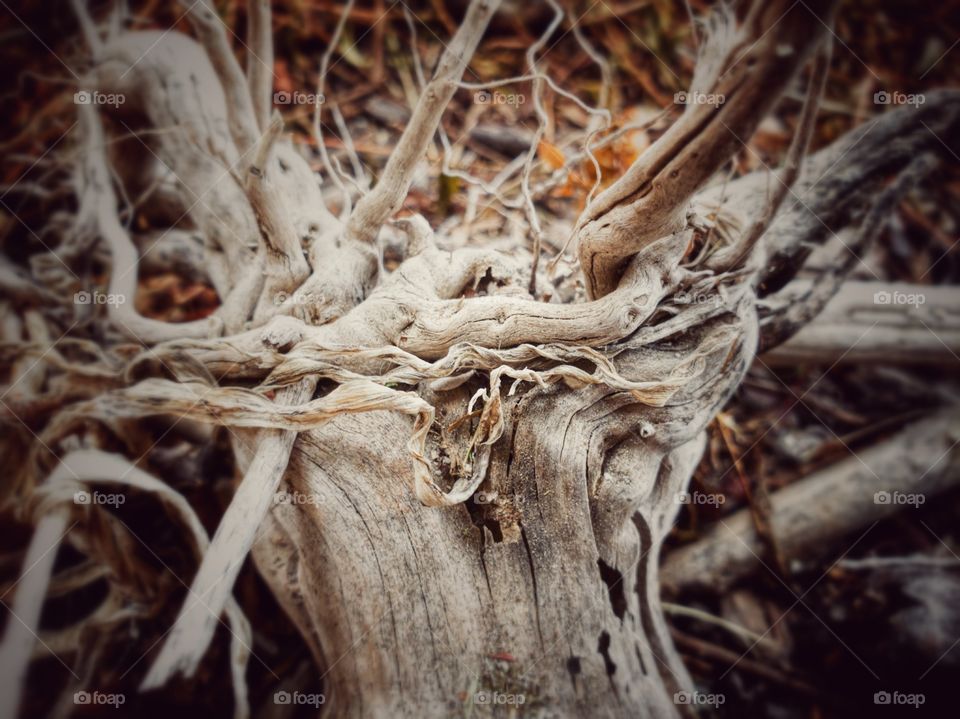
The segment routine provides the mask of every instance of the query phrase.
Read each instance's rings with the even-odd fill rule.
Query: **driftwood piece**
[[[817,318],[782,345],[763,355],[764,361],[770,364],[795,364],[799,362],[841,363],[883,362],[960,365],[960,292],[957,288],[873,282],[850,281],[845,284]],[[786,289],[795,288],[798,295],[810,288],[809,280],[797,280]]]
[[[770,522],[780,548],[788,558],[809,558],[835,548],[842,538],[899,511],[909,511],[957,484],[960,479],[960,451],[956,446],[960,440],[960,411],[949,409],[922,420],[874,446],[774,493],[771,497],[772,511]],[[721,520],[700,539],[669,554],[662,565],[660,576],[663,585],[673,590],[694,588],[724,591],[759,567],[765,550],[748,509],[743,509]]]

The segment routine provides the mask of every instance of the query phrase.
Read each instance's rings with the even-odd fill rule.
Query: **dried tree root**
[[[178,672],[193,674],[213,636],[221,612],[230,600],[235,581],[286,470],[296,433],[289,430],[268,430],[261,435],[255,455],[235,493],[192,582],[191,595],[205,598],[203,602],[189,602],[184,604],[171,632],[142,683],[142,689],[156,688],[166,683],[172,675]],[[298,384],[292,385],[279,393],[278,403],[300,405],[310,397],[317,381],[303,380]]]
[[[26,668],[37,637],[39,615],[59,545],[78,522],[68,523],[78,506],[74,503],[74,493],[88,483],[116,484],[155,494],[181,518],[198,554],[204,557],[209,545],[206,531],[190,504],[168,485],[133,466],[124,457],[94,450],[81,450],[67,454],[41,487],[35,512],[42,515],[25,560],[23,577],[16,591],[14,611],[23,621],[11,624],[0,645],[0,655],[10,670],[8,691],[0,698],[6,711],[2,716],[15,716]],[[229,623],[231,634],[230,665],[235,704],[234,719],[245,719],[250,715],[244,676],[252,642],[250,626],[235,599],[229,595],[216,612],[209,612],[213,622],[218,623],[221,611]],[[206,605],[203,595],[191,594],[190,606]],[[70,646],[72,652],[79,647]]]
[[[395,271],[382,277],[375,239],[399,206],[499,2],[472,0],[376,185],[338,219],[325,209],[315,174],[269,119],[269,79],[256,62],[272,53],[267,4],[250,0],[250,47],[245,74],[209,2],[183,6],[198,43],[179,32],[108,32],[106,36],[79,10],[94,63],[84,85],[127,95],[130,125],[114,152],[86,153],[98,231],[68,236],[57,257],[32,258],[34,277],[3,279],[44,306],[31,284],[68,285],[53,261],[74,261],[103,239],[113,258],[111,282],[120,283],[135,246],[117,222],[117,194],[154,198],[155,215],[192,228],[203,240],[202,267],[221,298],[222,337],[188,326],[146,326],[148,349],[131,358],[118,350],[43,348],[52,333],[29,330],[27,348],[1,348],[22,371],[27,395],[16,404],[47,420],[17,491],[42,494],[48,453],[119,439],[143,417],[178,417],[194,435],[200,423],[249,428],[233,445],[244,478],[208,552],[207,543],[192,593],[210,597],[209,617],[188,602],[144,681],[150,688],[197,669],[221,610],[233,619],[232,581],[251,543],[258,567],[324,669],[331,717],[449,714],[451,698],[477,690],[487,656],[510,652],[517,682],[552,711],[599,716],[673,717],[672,693],[692,686],[663,621],[659,601],[658,552],[679,507],[672,500],[686,484],[703,450],[704,430],[745,376],[761,337],[758,298],[775,292],[800,271],[810,245],[824,240],[822,229],[786,195],[804,192],[839,232],[886,207],[868,200],[886,177],[899,175],[884,196],[931,171],[932,163],[910,161],[937,153],[925,130],[950,138],[960,129],[957,93],[931,93],[921,112],[893,112],[801,164],[822,83],[832,2],[753,2],[741,23],[722,8],[697,65],[692,91],[725,94],[721,107],[693,104],[615,185],[593,198],[575,229],[590,302],[540,303],[530,295],[530,265],[486,248],[442,252],[423,218],[406,218],[407,256]],[[744,144],[799,69],[818,52],[799,133],[783,172],[784,188],[767,201],[762,172],[713,189],[703,186]],[[36,356],[46,382],[72,403],[56,413],[40,404],[25,364]],[[789,314],[791,330],[822,308],[820,291]],[[317,502],[271,503],[279,485]],[[529,170],[516,163],[525,193],[513,206],[532,208]],[[111,338],[126,317],[114,311],[96,319]],[[890,153],[876,153],[873,133],[891,143]],[[25,328],[9,322],[3,336],[22,337]],[[548,77],[531,77],[569,99]],[[692,304],[681,297],[692,294],[712,301]],[[97,115],[83,121],[96,135]],[[234,672],[243,658],[234,645]]]
[[[39,628],[40,613],[43,605],[42,600],[46,595],[58,548],[69,528],[70,514],[65,508],[59,508],[42,517],[38,522],[23,562],[23,570],[9,613],[6,630],[0,645],[0,662],[4,668],[0,686],[0,716],[16,717],[21,696]]]

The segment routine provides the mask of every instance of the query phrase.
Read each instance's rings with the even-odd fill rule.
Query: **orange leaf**
[[[554,170],[562,168],[565,163],[565,158],[563,153],[559,148],[544,140],[540,140],[538,147],[538,154],[543,161]]]

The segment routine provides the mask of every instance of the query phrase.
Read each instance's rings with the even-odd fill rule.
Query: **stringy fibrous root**
[[[339,217],[326,208],[322,185],[271,109],[272,84],[258,63],[273,56],[267,4],[253,1],[249,71],[245,74],[210,3],[182,4],[193,33],[125,30],[116,22],[98,26],[77,3],[91,56],[79,90],[123,95],[123,112],[80,104],[70,153],[77,218],[51,227],[58,236],[54,252],[32,256],[29,273],[7,271],[2,280],[16,302],[33,306],[22,324],[8,322],[0,349],[10,380],[4,411],[33,427],[29,455],[8,480],[7,502],[35,524],[44,538],[61,530],[82,553],[109,566],[111,612],[129,577],[121,556],[86,538],[90,515],[104,510],[71,502],[81,482],[119,482],[159,495],[189,528],[202,561],[186,606],[143,680],[144,687],[160,687],[176,673],[195,673],[223,611],[234,631],[235,716],[248,714],[242,675],[251,634],[230,592],[240,563],[257,540],[277,488],[305,480],[285,473],[299,433],[320,445],[330,436],[316,431],[351,415],[407,417],[406,465],[394,480],[430,511],[467,504],[484,525],[494,521],[505,542],[528,542],[537,508],[521,501],[509,463],[532,463],[531,476],[557,476],[557,491],[581,499],[593,543],[588,565],[638,579],[637,651],[647,675],[663,674],[637,710],[657,717],[674,710],[663,700],[664,687],[684,688],[689,682],[658,617],[655,553],[676,512],[667,499],[682,491],[703,448],[703,429],[735,389],[758,347],[758,294],[769,291],[773,274],[795,276],[811,242],[822,241],[822,229],[805,213],[822,214],[837,229],[866,215],[877,178],[898,173],[919,153],[939,154],[935,138],[957,136],[960,100],[956,93],[930,94],[923,109],[900,109],[876,120],[873,135],[843,139],[801,163],[823,84],[823,53],[809,83],[802,130],[782,178],[800,194],[818,184],[821,169],[844,163],[799,209],[780,193],[764,202],[765,172],[716,185],[711,182],[827,38],[831,3],[757,2],[741,21],[722,10],[709,25],[692,90],[726,96],[721,106],[691,104],[623,177],[592,198],[573,228],[588,299],[544,301],[535,291],[551,282],[538,262],[541,234],[534,199],[552,177],[532,172],[535,147],[488,188],[507,209],[524,209],[534,250],[506,253],[485,245],[445,247],[455,228],[440,236],[417,214],[393,222],[407,236],[404,261],[389,274],[382,267],[378,235],[400,206],[499,1],[474,0],[424,86],[405,130],[372,190],[361,177],[348,189],[335,162],[323,169],[347,199]],[[134,429],[155,416],[174,418],[184,436],[203,442],[211,425],[235,429],[233,444],[244,478],[211,544],[184,497],[143,471],[153,450]],[[143,317],[133,306],[139,267],[154,246],[169,253],[162,260],[210,283],[221,299],[217,311],[207,319],[174,324]],[[545,398],[572,422],[557,457],[524,457],[522,417]],[[110,267],[107,304],[73,304],[74,292],[100,293],[74,276],[85,253],[104,255]],[[126,198],[142,194],[170,229],[137,237],[120,219]],[[559,87],[539,71],[536,55],[563,15],[553,2],[554,21],[526,58],[542,133],[542,86]],[[321,661],[326,635],[289,596],[280,597]],[[24,672],[30,657],[21,637],[7,638],[3,653]],[[600,171],[591,150],[606,109],[589,108],[596,117],[582,151]],[[65,307],[87,334],[67,333],[54,345]],[[518,197],[504,198],[504,179],[521,172]],[[275,588],[291,579],[258,563]],[[91,626],[105,633],[116,623],[100,612]],[[5,699],[15,709],[20,689],[14,685]],[[26,585],[43,593],[47,581]]]

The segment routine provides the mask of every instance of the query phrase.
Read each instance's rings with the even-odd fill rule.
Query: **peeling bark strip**
[[[120,309],[94,319],[97,337],[133,330],[149,348],[128,363],[95,346],[90,365],[59,354],[39,311],[28,317],[29,345],[11,353],[26,402],[35,401],[48,371],[75,383],[68,405],[43,426],[26,485],[43,502],[63,501],[61,481],[41,485],[43,458],[83,443],[123,446],[125,427],[154,415],[238,428],[234,449],[243,477],[210,545],[184,497],[122,459],[93,449],[63,458],[79,480],[114,481],[158,493],[189,528],[201,561],[189,597],[142,683],[153,689],[200,666],[221,614],[230,619],[237,719],[247,714],[243,671],[251,633],[230,594],[247,551],[314,653],[331,717],[450,716],[472,711],[493,693],[519,697],[532,714],[658,719],[679,716],[673,693],[693,688],[661,615],[658,555],[705,444],[704,429],[740,384],[758,348],[759,313],[782,301],[791,332],[817,315],[850,266],[827,276],[809,303],[778,291],[802,269],[810,246],[837,231],[865,243],[902,189],[932,172],[940,140],[960,137],[960,93],[930,93],[924,108],[887,113],[802,163],[829,61],[825,38],[833,5],[828,0],[752,2],[740,22],[722,8],[703,47],[690,91],[724,97],[716,106],[692,104],[616,183],[592,199],[575,229],[589,302],[543,303],[530,296],[530,266],[486,247],[444,251],[421,216],[396,223],[409,235],[407,255],[393,273],[381,277],[376,235],[399,206],[499,2],[472,0],[377,183],[341,221],[327,211],[315,174],[270,120],[270,5],[249,0],[250,41],[245,74],[210,2],[182,2],[199,43],[178,32],[101,32],[81,8],[79,15],[94,61],[90,86],[127,95],[130,123],[113,156],[95,107],[80,108],[85,154],[76,174],[81,223],[62,245],[77,257],[101,240],[110,250],[112,290],[135,292],[136,246],[119,222],[114,181],[125,191],[163,186],[150,210],[172,227],[188,221],[201,239],[203,252],[181,254],[220,294],[222,325],[156,323]],[[798,131],[772,200],[762,190],[771,178],[760,172],[705,190],[706,183],[734,156],[812,53],[817,52]],[[956,432],[953,414],[908,429],[903,436],[920,447],[906,462],[938,451]],[[711,546],[685,550],[697,568],[723,549],[736,576],[746,561],[718,537]],[[23,637],[13,628],[1,647],[22,677],[26,667]],[[801,511],[784,500],[784,535],[808,536]],[[2,282],[52,304],[35,281],[4,270]],[[530,70],[563,14],[553,1],[554,17],[528,55]],[[40,524],[27,559],[63,522],[53,513]],[[825,473],[780,493],[804,499],[830,478]],[[871,480],[858,475],[841,492],[861,499]],[[827,325],[836,305],[865,290],[854,285],[824,310]],[[936,328],[956,330],[955,318],[944,311]],[[750,545],[749,524],[736,517],[735,528]],[[48,565],[29,589],[42,596]],[[550,79],[535,73],[532,79],[570,97]],[[863,301],[844,308],[859,321]],[[157,240],[183,248],[183,235]],[[672,556],[666,573],[683,575]],[[277,489],[295,499],[276,502]]]

